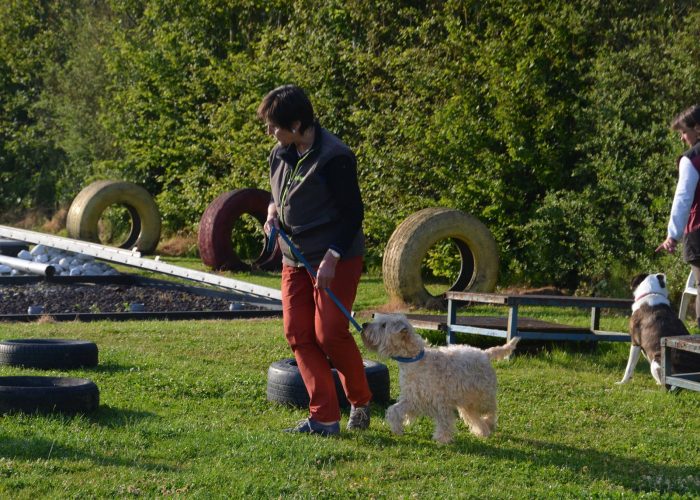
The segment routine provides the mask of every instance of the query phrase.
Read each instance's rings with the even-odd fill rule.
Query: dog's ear
[[[657,279],[660,287],[662,288],[666,288],[666,277],[664,274],[660,273],[656,275],[656,277]]]
[[[633,278],[630,284],[630,288],[633,292],[644,280],[648,275],[648,273],[642,273],[633,277]]]

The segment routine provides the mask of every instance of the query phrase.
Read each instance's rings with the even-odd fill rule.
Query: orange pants
[[[282,297],[284,329],[286,338],[294,354],[301,375],[310,397],[310,417],[317,421],[328,422],[340,420],[340,410],[330,363],[336,368],[348,401],[355,406],[367,405],[372,397],[368,384],[361,354],[356,343],[349,330],[349,321],[325,291],[314,288],[314,280],[304,267],[295,267],[284,265],[282,273]],[[355,299],[362,268],[362,257],[355,257],[337,262],[334,278],[330,288],[349,312]]]

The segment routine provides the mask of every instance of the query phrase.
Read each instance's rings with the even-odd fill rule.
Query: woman
[[[364,211],[358,184],[355,156],[345,144],[318,124],[314,117],[313,107],[303,90],[293,85],[285,85],[269,92],[258,107],[257,114],[267,127],[267,132],[278,141],[269,157],[272,196],[264,229],[269,234],[273,227],[282,228],[305,258],[317,271],[316,281],[280,237],[279,242],[283,252],[282,295],[284,330],[310,397],[309,417],[287,431],[327,436],[339,434],[340,410],[329,360],[337,370],[348,400],[352,405],[347,429],[367,429],[370,420],[369,403],[371,396],[360,352],[349,330],[349,322],[324,289],[329,287],[348,310],[352,309],[363,265],[364,239],[361,227]]]
[[[679,132],[681,139],[690,149],[683,153],[678,162],[679,177],[674,197],[666,240],[656,250],[657,252],[663,249],[671,253],[675,251],[678,241],[683,237],[683,259],[690,264],[696,282],[700,284],[700,187],[698,183],[700,176],[700,105],[694,105],[682,112],[673,120],[671,128]],[[700,326],[700,300],[696,300],[696,318]]]

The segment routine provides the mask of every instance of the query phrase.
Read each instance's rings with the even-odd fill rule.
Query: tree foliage
[[[41,96],[46,76],[45,70],[51,61],[60,61],[64,55],[63,38],[61,34],[61,21],[64,7],[68,10],[67,3],[58,5],[51,1],[28,0],[8,0],[0,4],[0,133],[0,205],[4,208],[29,207],[39,200],[50,203],[54,201],[54,186],[60,177],[65,155],[49,138],[48,130],[52,122],[40,105]]]
[[[282,0],[74,0],[70,2],[11,0],[0,6],[0,141],[0,206],[67,203],[87,183],[98,178],[119,178],[142,184],[155,195],[167,230],[194,229],[208,203],[223,192],[242,187],[267,188],[267,154],[272,144],[254,114],[262,95],[277,85],[293,82],[308,90],[322,124],[344,139],[357,152],[364,199],[370,263],[378,263],[391,232],[405,217],[419,209],[435,205],[459,208],[479,217],[493,232],[502,251],[502,280],[568,286],[601,292],[632,270],[658,268],[651,251],[663,237],[675,180],[674,158],[683,149],[667,128],[671,116],[697,100],[699,7],[691,0],[557,0],[521,2],[462,0],[426,1]]]

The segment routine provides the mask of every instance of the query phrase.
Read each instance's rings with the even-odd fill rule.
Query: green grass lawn
[[[460,423],[454,444],[440,445],[431,440],[432,424],[423,418],[408,428],[404,437],[393,436],[383,421],[385,407],[373,407],[372,427],[364,433],[346,433],[332,439],[285,434],[280,430],[305,417],[306,411],[266,402],[266,374],[270,363],[291,355],[283,337],[281,320],[104,322],[90,323],[0,324],[1,339],[35,337],[88,339],[98,343],[101,358],[98,368],[66,372],[0,367],[0,375],[34,374],[88,377],[96,383],[102,392],[100,409],[87,417],[8,415],[0,417],[0,498],[156,497],[169,495],[194,498],[249,497],[549,498],[613,497],[700,498],[700,392],[666,393],[654,384],[645,361],[640,361],[634,379],[625,386],[616,386],[625,368],[628,346],[622,343],[602,343],[593,351],[561,346],[496,363],[499,380],[499,428],[489,440],[475,439]],[[386,302],[379,278],[364,277],[355,309],[367,311]],[[531,310],[526,315],[588,325],[588,311]],[[273,287],[280,279],[274,275],[235,275]],[[383,360],[390,367],[392,398],[398,395],[398,370],[395,361]],[[626,317],[611,317],[603,328],[626,330]],[[435,343],[443,340],[442,336],[425,332]],[[377,357],[362,351],[369,360]]]

